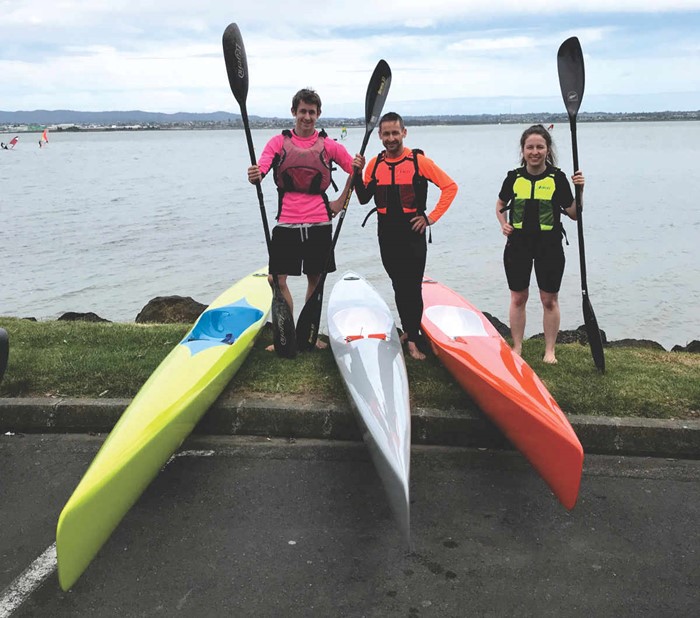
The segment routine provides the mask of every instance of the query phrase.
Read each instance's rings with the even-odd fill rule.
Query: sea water
[[[257,194],[245,177],[249,160],[244,131],[182,131],[51,132],[49,145],[38,147],[38,134],[24,134],[14,151],[0,151],[0,316],[55,318],[67,311],[92,312],[112,321],[131,321],[153,296],[184,295],[207,305],[237,279],[266,264],[266,249]],[[578,123],[579,163],[586,177],[583,219],[589,296],[599,323],[609,339],[644,338],[655,340],[668,348],[700,338],[700,271],[698,246],[700,219],[694,188],[700,151],[700,122],[619,122],[615,123]],[[405,145],[422,149],[459,183],[459,193],[451,208],[433,228],[426,273],[458,291],[475,305],[507,322],[509,296],[502,265],[503,238],[494,212],[497,195],[506,172],[519,164],[518,140],[525,125],[409,127]],[[375,217],[361,227],[366,210],[353,198],[343,224],[336,255],[339,270],[327,278],[327,292],[344,271],[353,270],[368,278],[394,310],[392,289],[378,255]],[[580,269],[576,222],[567,221],[566,268],[560,296],[563,330],[582,325]],[[552,129],[561,168],[570,176],[572,167],[569,126],[563,122]],[[542,311],[533,275],[525,335],[541,332]],[[264,212],[272,227],[277,208],[277,195],[271,177],[264,181]],[[365,129],[349,128],[343,143],[352,155],[359,150]],[[298,315],[306,280],[290,277]],[[275,130],[254,130],[253,137],[258,155]],[[375,132],[366,151],[369,157],[382,149]],[[438,191],[431,186],[429,209],[437,201]],[[346,177],[340,170],[334,176],[341,187]],[[340,139],[340,129],[330,129],[329,136]]]

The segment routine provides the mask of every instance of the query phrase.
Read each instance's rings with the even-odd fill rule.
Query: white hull
[[[327,318],[331,348],[374,463],[387,492],[390,504],[406,540],[410,545],[410,516],[409,493],[410,461],[410,426],[411,422],[408,383],[404,358],[397,330],[389,308],[376,291],[364,279],[349,271],[335,284],[328,302]]]

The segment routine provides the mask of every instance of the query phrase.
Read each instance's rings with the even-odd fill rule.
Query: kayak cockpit
[[[478,313],[467,308],[449,305],[434,305],[429,307],[425,311],[425,316],[448,337],[454,340],[464,337],[486,337],[490,336],[484,326],[482,319]]]
[[[231,345],[251,326],[260,320],[263,316],[263,312],[243,299],[232,304],[208,310],[201,314],[191,331],[186,335],[181,344],[189,347],[193,355],[205,349],[218,345]]]
[[[364,339],[369,339],[389,341],[394,324],[390,316],[383,312],[369,307],[354,307],[341,310],[334,314],[332,318],[335,332],[331,333],[336,339],[348,343]]]

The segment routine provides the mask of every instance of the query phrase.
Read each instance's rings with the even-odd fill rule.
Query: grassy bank
[[[51,396],[84,397],[132,397],[162,360],[189,329],[183,325],[147,325],[75,322],[34,322],[4,317],[0,323],[10,334],[10,363],[0,389],[1,397]],[[675,353],[633,348],[606,349],[606,373],[602,376],[596,371],[587,348],[578,344],[558,345],[558,366],[542,364],[543,344],[541,340],[525,341],[523,356],[541,378],[564,411],[571,414],[688,419],[700,418],[700,355],[680,352]],[[224,395],[254,394],[302,398],[306,401],[345,402],[345,393],[330,350],[318,351],[303,355],[292,361],[281,359],[263,349],[271,340],[270,332],[265,332]],[[407,358],[412,402],[414,406],[444,409],[469,407],[470,400],[433,356],[424,363]]]

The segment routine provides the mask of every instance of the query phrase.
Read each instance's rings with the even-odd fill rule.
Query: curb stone
[[[360,441],[361,434],[349,405],[331,404],[295,404],[276,399],[238,397],[217,401],[195,427],[194,434],[217,435],[242,435]],[[664,457],[686,459],[700,459],[700,420],[672,420],[573,415],[568,417],[586,452],[592,454]],[[0,433],[108,433],[130,403],[129,399],[19,398],[0,398]],[[414,408],[412,414],[412,443],[418,444],[503,449],[512,448],[501,432],[481,413],[468,410],[442,410]]]

